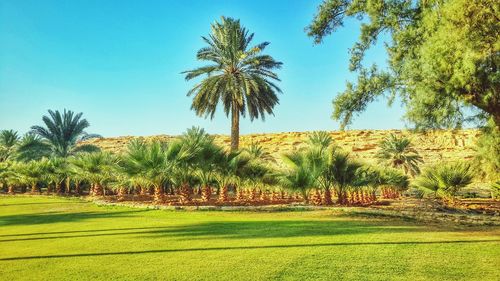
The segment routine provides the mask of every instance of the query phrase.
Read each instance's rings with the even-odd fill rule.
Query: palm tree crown
[[[36,125],[31,128],[33,133],[39,136],[45,140],[50,144],[53,154],[61,157],[65,157],[75,152],[77,142],[83,140],[95,137],[101,137],[94,134],[87,134],[84,130],[90,126],[90,125],[86,119],[82,118],[82,113],[75,113],[69,110],[64,110],[62,113],[57,110],[55,111],[49,110],[49,116],[43,116],[42,119],[46,127]],[[87,150],[89,151],[96,150],[91,147],[86,146],[78,150]]]
[[[217,22],[211,25],[212,33],[207,37],[202,37],[207,46],[199,50],[196,59],[211,62],[211,64],[192,70],[184,72],[186,80],[190,80],[199,76],[206,75],[205,79],[196,85],[188,92],[188,96],[194,95],[192,107],[198,115],[214,117],[218,103],[222,102],[224,111],[228,117],[231,112],[232,119],[231,138],[231,147],[234,151],[239,145],[239,120],[240,114],[245,116],[247,112],[251,120],[258,118],[264,119],[265,114],[272,114],[274,106],[279,103],[276,92],[281,93],[280,89],[273,81],[281,81],[273,71],[281,67],[282,63],[274,60],[271,56],[262,54],[269,42],[264,42],[254,46],[250,45],[255,34],[249,34],[247,29],[240,25],[240,21],[230,18],[222,17],[221,23]]]
[[[401,137],[401,138],[393,134],[391,134],[380,143],[381,148],[380,149],[376,156],[381,163],[386,163],[395,168],[402,168],[406,174],[414,176],[420,172],[418,164],[423,162],[422,157],[418,153],[413,147],[410,140],[407,138]]]

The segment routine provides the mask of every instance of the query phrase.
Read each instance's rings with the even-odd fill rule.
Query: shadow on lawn
[[[177,226],[163,226],[128,228],[85,230],[80,231],[54,232],[19,234],[11,234],[0,237],[13,236],[17,236],[14,238],[0,240],[0,242],[7,242],[40,240],[112,236],[131,236],[131,238],[163,238],[168,237],[183,240],[237,239],[262,238],[277,238],[350,235],[377,233],[392,233],[415,232],[422,231],[422,226],[371,224],[366,222],[344,221],[326,221],[279,220],[275,221],[246,221],[224,222],[210,222],[191,225]],[[98,214],[97,217],[103,217]]]
[[[29,205],[39,205],[56,204],[58,205],[63,204],[88,204],[88,202],[81,201],[73,201],[75,202],[67,201],[58,201],[54,202],[33,202],[25,203],[7,204],[0,204],[0,207],[20,206]]]
[[[141,254],[162,253],[191,252],[234,250],[272,249],[289,248],[316,247],[325,247],[348,246],[369,246],[398,245],[417,245],[440,244],[452,244],[459,243],[463,244],[478,243],[495,243],[500,241],[499,239],[495,240],[460,240],[438,241],[418,241],[410,242],[412,241],[396,242],[368,242],[324,243],[300,244],[278,245],[250,246],[222,247],[200,248],[174,249],[161,249],[155,250],[133,251],[99,253],[88,253],[70,254],[29,256],[21,257],[0,258],[0,261],[28,260],[37,259],[66,258],[85,257],[120,255],[130,255]]]
[[[146,210],[135,210],[131,211],[102,212],[79,212],[69,213],[51,212],[47,212],[36,214],[20,214],[16,215],[0,216],[0,226],[32,225],[40,224],[44,224],[64,222],[76,222],[84,220],[100,218],[127,217],[134,213],[143,212]]]

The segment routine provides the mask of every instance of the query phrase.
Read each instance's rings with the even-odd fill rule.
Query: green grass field
[[[500,280],[500,232],[498,228],[478,228],[429,225],[398,220],[355,217],[330,210],[317,211],[264,213],[260,212],[171,211],[138,209],[119,207],[104,207],[73,199],[34,197],[4,197],[0,198],[0,280],[7,280],[484,280]]]

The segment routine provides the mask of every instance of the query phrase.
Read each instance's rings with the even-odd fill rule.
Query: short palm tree
[[[312,148],[302,150],[296,151],[283,155],[283,159],[287,167],[280,177],[280,182],[284,187],[293,191],[297,191],[301,193],[307,204],[308,201],[308,194],[311,189],[316,189],[317,194],[317,188],[321,185],[320,180],[324,170],[324,161],[320,149]],[[316,205],[322,202],[314,202]]]
[[[54,187],[57,194],[61,194],[63,190],[62,189],[62,184],[64,180],[68,177],[69,173],[68,168],[68,164],[67,159],[59,157],[54,157],[49,160],[47,164],[47,168],[45,178],[46,176],[48,186],[47,189],[47,193],[52,193],[52,187]]]
[[[91,153],[85,152],[87,153],[80,153],[72,160],[73,170],[81,177],[86,179],[91,185],[91,194],[96,196],[105,195],[105,185],[113,179],[113,172],[118,162],[118,160],[114,156],[107,152],[95,152]]]
[[[414,176],[420,172],[419,165],[421,163],[423,163],[422,157],[418,153],[413,147],[411,143],[410,139],[403,137],[399,137],[395,134],[391,134],[391,135],[385,138],[380,144],[380,149],[376,155],[380,163],[389,165],[395,168],[402,168],[405,173]]]
[[[15,149],[17,144],[20,139],[20,138],[17,132],[13,130],[3,130],[1,131],[0,132],[0,162],[3,162],[8,160],[11,159],[15,152]]]
[[[228,201],[228,196],[229,188],[231,185],[235,186],[236,184],[243,175],[246,167],[250,162],[250,158],[244,155],[239,152],[230,151],[226,151],[222,153],[216,163],[216,174],[215,178],[219,187],[219,197],[218,199],[220,202],[224,202]]]
[[[348,153],[335,149],[330,151],[331,155],[324,173],[329,182],[331,182],[336,191],[339,204],[347,204],[347,190],[353,187],[362,186],[366,184],[361,174],[363,173],[363,165],[351,159]]]
[[[13,169],[18,178],[19,182],[31,188],[31,193],[40,193],[39,185],[44,182],[46,174],[48,167],[48,163],[47,159],[43,159],[39,161],[20,162],[16,163]]]
[[[280,68],[282,63],[274,60],[271,56],[262,54],[263,51],[269,43],[265,42],[252,46],[250,45],[254,35],[249,33],[247,29],[242,26],[239,21],[231,18],[222,17],[221,22],[212,23],[212,33],[207,37],[202,37],[207,46],[199,50],[196,59],[210,62],[210,64],[196,69],[184,72],[187,81],[202,76],[207,76],[188,92],[188,96],[194,95],[192,107],[199,116],[214,117],[218,103],[221,102],[227,116],[231,115],[231,150],[236,150],[239,146],[239,131],[240,115],[246,116],[247,111],[251,120],[258,118],[264,119],[266,114],[272,114],[274,106],[279,103],[276,93],[282,92],[274,81],[280,81],[277,75],[273,70]]]
[[[243,151],[247,154],[248,154],[251,159],[254,160],[266,161],[270,161],[274,162],[275,160],[269,152],[261,145],[255,142],[254,142],[249,145],[249,146],[244,148]]]
[[[420,176],[416,178],[414,185],[418,188],[425,190],[434,192],[438,196],[443,198],[448,201],[454,201],[454,198],[459,190],[471,183],[473,178],[472,170],[469,164],[460,162],[455,163],[441,164],[426,168]]]
[[[53,155],[60,157],[66,157],[79,151],[90,152],[94,152],[98,150],[97,147],[90,145],[82,145],[77,147],[77,142],[91,138],[100,137],[99,135],[85,133],[85,131],[90,125],[86,119],[82,118],[83,113],[79,113],[75,114],[73,111],[65,110],[62,112],[49,110],[49,115],[42,118],[45,126],[32,126],[32,132],[39,136],[49,144]]]
[[[49,145],[42,139],[38,136],[32,133],[27,133],[20,139],[16,145],[15,153],[14,158],[18,161],[26,162],[34,160],[39,160],[45,157],[49,157],[51,154],[51,149]]]
[[[332,145],[333,143],[333,139],[329,133],[325,131],[315,131],[309,136],[308,143],[312,146],[316,146],[322,149],[326,149]]]

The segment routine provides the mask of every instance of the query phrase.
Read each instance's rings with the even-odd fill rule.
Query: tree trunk
[[[140,190],[140,195],[146,195],[147,191],[148,191],[146,187],[142,187],[141,185]]]
[[[55,184],[56,193],[59,195],[62,194],[62,188],[61,183],[57,182]]]
[[[236,200],[242,202],[240,201],[244,201],[245,197],[245,193],[243,188],[242,187],[238,187]]]
[[[181,203],[183,204],[188,203],[191,201],[191,192],[189,184],[185,183],[181,185],[180,190],[179,198]]]
[[[125,189],[124,187],[120,187],[118,190],[118,196],[117,200],[120,201],[125,201]]]
[[[71,181],[69,177],[66,177],[65,181],[66,193],[69,194],[70,194],[71,190]]]
[[[321,205],[322,200],[321,195],[318,189],[315,189],[315,190],[312,197],[312,201],[314,205]]]
[[[15,194],[14,187],[13,185],[8,185],[8,194],[13,195]]]
[[[81,195],[81,191],[80,184],[77,180],[75,183],[75,193],[79,195]]]
[[[47,186],[47,191],[46,192],[48,195],[52,193],[53,192],[52,187],[52,186],[49,182]]]
[[[160,186],[156,186],[158,187],[154,187],[154,203],[156,204],[160,204],[164,202],[164,192],[162,187]]]
[[[93,196],[103,196],[104,194],[104,190],[101,184],[95,184],[94,189]]]
[[[231,150],[234,151],[238,150],[239,146],[239,124],[240,114],[239,107],[234,103],[233,102],[232,111],[232,117],[231,122],[232,120],[231,127]]]
[[[325,205],[332,205],[333,202],[332,201],[331,195],[330,188],[326,188],[323,195],[323,202],[321,202]]]
[[[228,200],[228,187],[229,186],[225,185],[223,186],[222,186],[220,191],[218,200],[221,202],[227,202]]]
[[[207,202],[210,200],[212,191],[210,186],[208,185],[206,185],[201,188],[201,195],[202,201]]]
[[[37,184],[35,183],[36,184],[32,184],[31,189],[31,193],[33,193],[33,194],[38,192]]]

